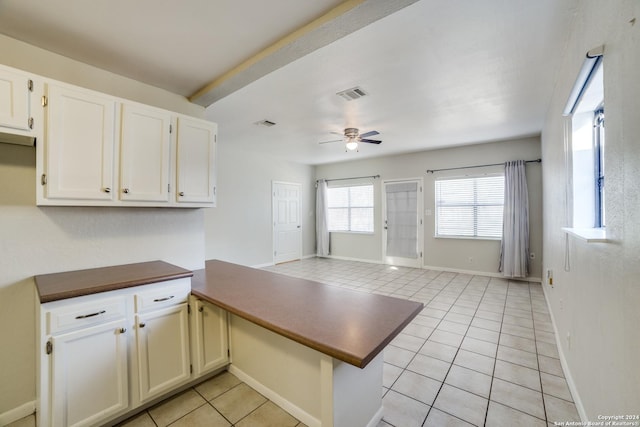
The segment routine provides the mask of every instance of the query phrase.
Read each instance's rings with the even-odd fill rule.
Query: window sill
[[[371,232],[351,231],[342,231],[344,230],[336,231],[331,231],[330,229],[329,233],[336,234],[348,234],[367,235],[374,235],[375,233],[376,232]]]
[[[497,241],[501,241],[501,238],[487,237],[462,236],[453,236],[437,235],[432,236],[436,239],[443,239],[464,240],[478,240]]]
[[[575,228],[563,227],[562,230],[567,234],[575,237],[588,243],[605,243],[611,241],[607,238],[606,229],[604,228]]]

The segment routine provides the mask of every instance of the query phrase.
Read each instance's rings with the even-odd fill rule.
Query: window
[[[373,185],[357,185],[359,186],[341,187],[330,187],[327,192],[328,202],[328,227],[330,232],[353,232],[374,233],[374,198]]]
[[[454,237],[500,239],[502,235],[504,196],[504,175],[491,175],[474,177],[436,180],[435,184],[436,214],[436,237]]]
[[[582,229],[593,228],[603,228],[605,224],[605,172],[604,168],[605,128],[605,117],[602,56],[587,57],[574,88],[565,110],[565,115],[568,119],[567,125],[570,144],[570,149],[566,150],[571,155],[568,163],[568,190],[572,197],[572,228]]]

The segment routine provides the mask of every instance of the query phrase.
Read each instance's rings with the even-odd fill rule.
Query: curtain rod
[[[440,171],[458,170],[463,169],[475,168],[479,168],[493,166],[497,166],[504,165],[504,163],[496,163],[494,164],[489,164],[470,166],[461,167],[447,168],[437,169],[431,170],[427,170],[426,173],[432,173]],[[539,158],[540,159],[530,160],[526,160],[525,163],[541,163],[541,159]]]
[[[380,175],[374,175],[370,176],[352,177],[345,178],[329,179],[324,180],[327,182],[332,181],[345,180],[362,179],[369,178],[373,178],[375,179],[380,178]],[[317,183],[321,180],[316,180],[316,184]]]

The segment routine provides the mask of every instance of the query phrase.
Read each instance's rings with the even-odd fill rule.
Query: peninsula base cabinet
[[[221,308],[192,296],[194,309],[192,332],[192,356],[194,373],[199,376],[212,372],[225,366],[229,363],[228,328],[228,313]]]
[[[140,385],[140,400],[146,402],[167,392],[190,379],[189,339],[188,318],[188,308],[186,303],[166,308],[137,316],[137,354]]]
[[[183,278],[96,294],[71,298],[40,304],[37,308],[38,344],[39,350],[37,376],[37,425],[41,427],[94,426],[104,425],[142,406],[156,401],[205,374],[224,367],[228,363],[227,350],[227,312],[196,300],[190,296],[190,278]],[[204,349],[197,356],[192,354],[192,349]],[[194,325],[199,325],[197,334]]]

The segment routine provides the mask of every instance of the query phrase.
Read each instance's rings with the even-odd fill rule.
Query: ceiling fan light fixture
[[[357,149],[358,145],[358,142],[355,140],[350,140],[346,142],[346,147],[347,149],[352,151]]]

